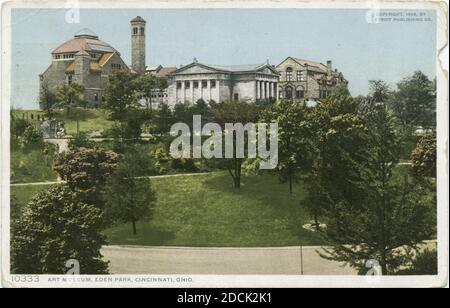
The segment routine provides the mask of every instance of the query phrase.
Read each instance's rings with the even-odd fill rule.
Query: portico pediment
[[[188,65],[179,69],[173,73],[174,75],[183,74],[202,74],[215,73],[219,73],[222,71],[203,65],[198,63],[195,63]]]

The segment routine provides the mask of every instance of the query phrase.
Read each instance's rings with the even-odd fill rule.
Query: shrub
[[[436,177],[436,136],[433,134],[429,134],[424,136],[423,136],[417,144],[416,148],[411,152],[412,168],[413,174],[418,177]]]

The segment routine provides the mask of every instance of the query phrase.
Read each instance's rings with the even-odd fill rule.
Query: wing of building
[[[194,103],[201,98],[206,102],[214,101],[219,102],[232,100],[249,101],[256,102],[276,98],[278,78],[278,73],[273,66],[268,63],[249,65],[236,65],[226,66],[212,65],[200,63],[195,58],[192,63],[182,67],[169,74],[168,101],[169,105],[173,106],[178,103]]]
[[[130,68],[123,60],[119,52],[109,44],[99,39],[99,37],[89,29],[84,29],[75,34],[73,38],[65,42],[56,48],[51,52],[52,61],[48,68],[40,75],[40,98],[44,88],[56,94],[58,86],[71,84],[75,82],[85,87],[85,91],[83,95],[83,100],[91,107],[99,106],[102,101],[102,91],[107,84],[109,75],[116,70],[125,70],[133,74],[145,72],[145,21],[138,16],[131,21],[132,66]]]
[[[328,60],[326,64],[292,57],[288,57],[277,66],[276,69],[280,75],[278,98],[281,99],[296,99],[319,100],[327,97],[335,86],[340,85],[347,87],[348,82],[344,77],[342,73],[337,70],[332,68],[332,61]]]

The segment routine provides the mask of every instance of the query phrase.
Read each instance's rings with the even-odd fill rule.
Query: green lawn
[[[23,150],[13,147],[11,151],[11,183],[43,182],[44,181],[55,181],[57,178],[57,174],[53,169],[54,153],[44,154],[43,146],[41,147],[36,147]]]
[[[310,219],[302,206],[303,191],[298,185],[293,195],[289,194],[287,185],[279,183],[277,177],[269,175],[244,177],[241,192],[235,192],[232,186],[231,177],[226,173],[214,173],[214,174],[153,179],[151,183],[156,191],[158,200],[155,207],[153,218],[149,221],[138,222],[137,227],[138,234],[133,237],[131,224],[120,224],[105,231],[109,244],[121,245],[180,246],[210,247],[215,246],[245,246],[249,247],[265,246],[317,245],[321,243],[320,238],[313,232],[308,231],[300,227]],[[11,189],[21,207],[36,193],[46,186],[35,186],[17,187]]]
[[[314,245],[322,243],[317,235],[300,227],[310,219],[302,206],[303,191],[298,186],[293,196],[289,195],[287,184],[280,184],[277,178],[269,175],[258,177],[254,176],[243,178],[241,192],[237,193],[232,187],[231,177],[225,173],[215,173],[210,175],[204,175],[155,179],[152,184],[157,193],[157,202],[153,219],[147,222],[138,222],[137,226],[138,234],[133,237],[131,224],[121,224],[105,231],[110,244],[186,246],[204,246],[208,247],[219,246],[275,246]]]
[[[114,122],[107,120],[108,115],[107,111],[100,109],[83,109],[73,109],[68,115],[65,110],[56,110],[54,117],[61,121],[63,121],[65,125],[66,133],[72,135],[76,134],[77,126],[77,118],[80,119],[79,123],[80,127],[80,131],[84,132],[88,132],[110,128]],[[40,110],[14,110],[14,115],[20,118],[25,117],[31,121],[31,117],[33,114],[33,121],[38,125],[37,115],[43,116],[41,115],[45,114]]]

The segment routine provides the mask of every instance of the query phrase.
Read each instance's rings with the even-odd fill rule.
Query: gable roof
[[[215,65],[205,64],[194,61],[190,64],[179,68],[172,72],[171,74],[175,74],[180,73],[185,70],[192,67],[197,66],[201,67],[218,72],[229,73],[231,74],[236,73],[241,73],[261,71],[265,68],[270,68],[271,72],[278,75],[278,73],[273,66],[267,63],[258,64],[238,65]]]
[[[291,57],[289,56],[279,64],[278,63],[277,67],[289,59],[291,59],[299,64],[303,66],[308,66],[309,70],[315,71],[321,73],[326,73],[327,71],[327,66],[324,64],[319,62],[297,58]]]

